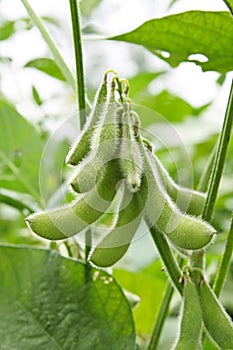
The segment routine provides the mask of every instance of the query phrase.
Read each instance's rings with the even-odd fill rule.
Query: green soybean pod
[[[33,214],[27,217],[26,221],[33,232],[42,237],[52,240],[61,240],[75,235],[96,221],[109,207],[116,193],[116,186],[120,178],[120,174],[118,170],[118,162],[114,160],[106,164],[107,168],[103,175],[98,182],[96,188],[89,192],[81,196],[70,204],[59,208]],[[109,174],[114,174],[114,176],[109,176]]]
[[[66,158],[66,163],[75,166],[82,161],[82,160],[88,153],[90,149],[91,137],[94,131],[94,129],[98,122],[102,114],[104,114],[106,109],[107,93],[107,76],[108,72],[106,72],[102,83],[96,95],[94,105],[80,135],[75,143],[70,150]]]
[[[108,100],[106,112],[102,116],[92,136],[92,140],[91,149],[90,153],[83,160],[78,166],[76,170],[74,175],[70,181],[70,184],[73,190],[78,193],[83,193],[91,190],[95,186],[98,173],[105,163],[115,157],[116,150],[118,146],[119,142],[119,126],[116,115],[117,111],[118,105],[115,100],[115,83],[113,79],[112,81],[110,95]]]
[[[192,215],[201,215],[203,211],[205,204],[206,198],[206,194],[204,193],[177,185],[171,177],[165,168],[156,156],[154,154],[152,158],[154,166],[156,167],[160,177],[161,182],[165,189],[168,194],[176,204],[179,208],[182,211]]]
[[[183,308],[181,321],[180,332],[179,338],[177,344],[175,345],[174,350],[198,350],[200,343],[200,338],[202,327],[202,312],[198,292],[195,285],[191,280],[187,280],[184,285],[183,294]]]
[[[187,250],[198,250],[208,245],[216,232],[213,227],[199,218],[190,216],[181,212],[165,191],[161,183],[159,175],[153,165],[151,158],[151,152],[145,149],[141,141],[141,147],[144,158],[145,170],[144,172],[148,182],[148,196],[145,208],[145,218],[147,223],[152,226],[155,225],[160,231],[166,235],[173,244],[179,248]]]
[[[139,126],[139,120],[136,126],[135,125],[135,120],[130,111],[128,111],[122,114],[122,135],[120,147],[120,165],[123,177],[125,178],[129,189],[133,193],[138,191],[140,187],[141,183],[141,179],[143,171],[143,159],[140,148],[136,139],[135,133],[135,126],[138,130]]]
[[[97,157],[101,153],[103,153],[102,158],[103,156],[108,159],[112,157],[116,150],[119,143],[119,124],[117,118],[117,110],[121,105],[117,102],[115,97],[116,87],[115,77],[114,76],[111,82],[111,87],[107,102],[107,108],[106,113],[103,114],[99,120],[91,139],[91,149],[96,152]]]
[[[233,349],[233,324],[230,318],[219,301],[211,288],[206,281],[201,281],[199,288],[200,298],[203,317],[204,324],[208,332],[211,337],[218,345],[222,349]]]
[[[102,267],[107,267],[111,266],[121,259],[128,249],[131,242],[139,226],[142,219],[143,213],[144,203],[139,195],[139,192],[133,194],[130,194],[132,197],[128,205],[119,211],[117,218],[116,223],[113,228],[100,242],[97,246],[91,253],[89,260],[97,266]],[[129,197],[129,192],[126,186],[124,192],[122,203],[127,202],[127,197]]]

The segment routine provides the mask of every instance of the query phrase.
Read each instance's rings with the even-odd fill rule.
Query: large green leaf
[[[122,291],[111,276],[102,271],[98,271],[77,261],[65,258],[54,252],[46,250],[0,246],[0,328],[1,350],[19,349],[30,350],[53,350],[57,349],[62,350],[131,350],[135,349],[135,334],[130,307]]]
[[[25,65],[25,67],[29,67],[37,69],[57,79],[64,81],[66,81],[66,79],[60,69],[55,62],[55,61],[49,58],[40,58],[32,60]]]
[[[132,31],[127,33],[109,38],[109,39],[129,42],[143,45],[153,53],[174,67],[178,66],[182,62],[194,62],[200,66],[205,71],[212,70],[224,73],[233,70],[233,23],[231,14],[227,12],[216,12],[191,11],[150,20],[146,22],[139,27]],[[205,55],[206,61],[203,62],[198,56],[192,57],[195,54]]]
[[[2,187],[30,194],[39,201],[40,196],[39,193],[39,170],[42,151],[42,143],[40,137],[35,128],[20,115],[13,106],[9,104],[6,100],[0,98],[0,187]]]

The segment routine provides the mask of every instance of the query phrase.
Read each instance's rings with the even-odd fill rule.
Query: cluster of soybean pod
[[[95,229],[104,217],[111,213],[113,218],[109,223],[108,231],[91,250],[88,261],[99,267],[109,267],[116,263],[126,252],[142,220],[146,221],[147,227],[156,227],[157,232],[165,237],[179,253],[188,255],[193,251],[205,248],[210,244],[216,232],[212,226],[200,218],[205,202],[206,197],[203,193],[179,186],[173,181],[154,153],[151,144],[140,135],[140,117],[132,108],[132,104],[128,96],[129,85],[125,79],[121,79],[114,71],[107,71],[96,95],[95,101],[83,130],[69,152],[66,159],[67,164],[74,167],[74,173],[68,185],[75,194],[76,198],[70,203],[61,207],[33,214],[26,218],[29,227],[39,236],[52,240],[62,240],[73,236],[87,229],[91,229],[94,234]],[[201,273],[198,284],[192,281],[192,272],[189,267],[184,272],[180,282],[184,284],[183,299],[183,308],[179,338],[174,346],[175,350],[196,350],[201,348],[201,331],[203,322],[209,334],[221,349],[233,349],[233,328],[230,319]],[[114,73],[110,84],[106,81],[110,72]]]

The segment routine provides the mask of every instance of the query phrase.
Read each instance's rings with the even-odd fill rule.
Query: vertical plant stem
[[[229,267],[232,255],[233,249],[233,214],[232,217],[231,224],[227,240],[224,254],[217,273],[214,284],[214,291],[218,298],[219,297],[225,281]]]
[[[205,221],[211,222],[212,217],[221,178],[225,161],[226,154],[228,145],[230,138],[233,122],[233,82],[232,80],[229,96],[228,102],[222,129],[220,136],[217,150],[213,165],[212,172],[210,178],[209,186],[207,194],[207,197],[202,217]],[[193,254],[193,259],[195,259],[195,265],[198,267],[203,265],[205,255],[203,251]]]
[[[84,112],[86,107],[85,98],[85,82],[84,78],[83,57],[82,46],[80,17],[78,1],[76,0],[70,0],[70,7],[72,23],[73,38],[74,46],[75,57],[76,69],[77,89],[78,95],[78,105],[80,116],[80,125],[81,129],[84,126],[86,119]]]
[[[86,107],[85,98],[85,83],[84,74],[83,59],[82,44],[81,31],[80,14],[78,2],[77,0],[70,0],[70,6],[72,25],[73,37],[75,57],[76,69],[77,84],[78,100],[79,119],[80,125],[81,130],[86,122],[86,115],[85,111]],[[89,228],[85,234],[85,257],[86,262],[91,248],[91,233]]]
[[[161,259],[162,259],[171,280],[177,289],[180,294],[182,295],[182,286],[179,282],[180,276],[181,278],[182,273],[179,266],[176,261],[170,248],[165,238],[154,226],[150,228],[150,232],[156,246],[160,254]]]
[[[211,174],[212,172],[214,162],[216,155],[217,149],[217,145],[216,143],[208,159],[205,167],[201,175],[201,177],[197,187],[197,190],[203,192],[207,192]]]
[[[173,285],[168,281],[166,287],[159,311],[152,334],[147,350],[156,350],[159,343],[160,338],[164,324],[166,318],[169,310],[169,307],[174,291]],[[183,260],[184,259],[179,258],[178,257],[177,261],[181,267]]]
[[[206,201],[202,217],[205,220],[211,222],[212,217],[215,203],[216,201],[218,190],[224,166],[227,149],[230,138],[232,128],[233,120],[233,79],[231,85],[228,102],[227,106],[224,120],[223,125],[220,136],[217,150],[216,155],[214,161],[208,189]],[[205,252],[204,250],[194,254],[191,258],[191,264],[195,267],[199,267],[201,266],[204,270]],[[224,262],[223,269],[225,275],[228,267],[227,264],[228,258],[223,258]],[[218,290],[219,294],[224,282],[225,277],[222,281],[218,282],[219,283]],[[206,333],[203,333],[202,344],[204,344],[206,337]],[[227,248],[227,252],[229,253],[231,248]]]
[[[227,107],[226,111],[223,125],[219,141],[218,148],[215,159],[211,176],[206,202],[202,217],[206,220],[210,222],[212,218],[213,211],[215,203],[220,182],[223,170],[228,145],[230,138],[232,128],[233,120],[233,82],[232,80],[230,91]]]

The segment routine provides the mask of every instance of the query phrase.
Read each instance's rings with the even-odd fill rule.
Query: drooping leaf
[[[124,41],[137,44],[142,45],[159,57],[174,67],[178,66],[181,62],[193,62],[200,66],[203,71],[217,71],[223,73],[233,70],[233,23],[231,14],[227,12],[187,11],[186,12],[150,20],[146,22],[139,27],[132,31],[127,33],[109,38],[109,39],[114,40]]]
[[[2,98],[0,98],[0,186],[9,189],[30,194],[39,201],[40,196],[39,193],[39,170],[42,153],[42,142],[38,133],[35,128],[20,115],[12,105]]]
[[[0,297],[0,337],[2,350],[16,349],[35,350],[41,349],[48,350],[94,350],[135,350],[135,340],[134,327],[130,307],[122,291],[111,276],[102,271],[98,271],[75,260],[62,257],[54,251],[26,248],[17,248],[13,246],[0,246],[0,278],[1,282]]]
[[[59,68],[55,62],[55,61],[49,58],[40,58],[32,60],[25,64],[25,67],[29,67],[37,69],[57,79],[64,81],[66,81],[65,77],[64,76]]]

